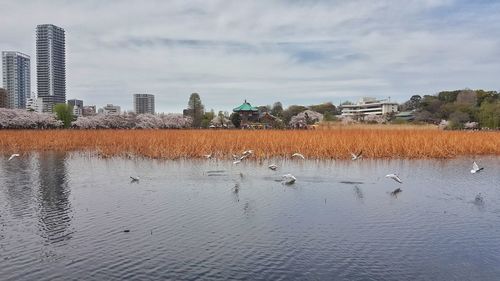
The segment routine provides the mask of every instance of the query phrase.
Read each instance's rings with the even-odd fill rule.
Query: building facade
[[[0,108],[7,108],[7,92],[4,88],[0,88]]]
[[[122,107],[111,104],[108,104],[104,107],[99,109],[99,114],[113,115],[117,115],[121,114],[121,108]]]
[[[27,100],[27,104],[26,108],[28,111],[32,111],[40,113],[44,112],[43,111],[43,104],[42,100],[37,98],[33,95],[32,96],[32,97]]]
[[[78,117],[83,115],[83,100],[73,99],[71,99],[67,101],[68,105],[72,106],[73,111],[73,115]]]
[[[38,97],[44,102],[43,112],[52,112],[54,105],[60,103],[66,103],[66,71],[65,48],[65,30],[52,24],[37,25],[36,34],[36,46],[37,68],[37,89]]]
[[[342,105],[342,116],[362,117],[368,115],[384,115],[395,112],[398,112],[398,104],[387,100],[378,100],[374,98],[364,97],[356,104],[352,105]]]
[[[134,110],[136,114],[147,114],[145,113],[151,114],[155,114],[155,96],[151,94],[135,94],[133,95],[134,99]]]
[[[14,109],[25,109],[27,100],[30,98],[31,90],[30,58],[30,56],[19,52],[9,51],[3,51],[2,56],[3,86],[7,92],[7,107]]]
[[[92,105],[88,106],[83,106],[82,112],[83,116],[93,116],[97,114],[96,107],[95,105]]]

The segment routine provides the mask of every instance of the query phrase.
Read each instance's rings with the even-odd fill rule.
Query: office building
[[[82,112],[83,116],[92,116],[96,115],[96,107],[95,105],[92,105],[88,106],[83,106]]]
[[[112,104],[108,104],[104,107],[99,109],[99,114],[112,115],[119,115],[121,112],[121,110],[120,106],[117,106]]]
[[[26,102],[30,97],[31,90],[30,57],[27,55],[19,52],[11,51],[3,51],[2,56],[3,86],[7,92],[7,107],[14,109],[26,109]]]
[[[76,99],[72,99],[67,101],[68,105],[72,106],[73,110],[73,115],[78,117],[83,115],[83,101],[81,100]]]
[[[65,49],[65,30],[52,24],[37,25],[36,36],[37,77],[37,90],[38,96],[43,102],[43,112],[52,112],[54,105],[60,103],[66,103],[66,72]]]
[[[0,89],[0,108],[7,108],[7,91],[5,89],[1,88]]]
[[[42,100],[37,98],[33,95],[32,96],[32,97],[27,100],[27,104],[26,108],[29,112],[30,111],[41,113],[43,112],[43,104]]]
[[[387,100],[378,100],[374,98],[364,97],[357,104],[351,105],[342,105],[342,116],[351,116],[360,117],[368,115],[385,115],[394,112],[398,112],[398,104]]]
[[[149,114],[154,114],[155,112],[155,99],[154,95],[150,94],[135,94],[133,95],[134,99],[134,109],[136,114],[144,114],[148,113]]]

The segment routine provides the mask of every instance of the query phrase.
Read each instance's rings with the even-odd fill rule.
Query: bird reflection
[[[6,175],[5,180],[5,188],[4,190],[6,198],[9,202],[10,210],[13,216],[14,217],[20,219],[31,215],[31,213],[35,207],[33,200],[33,184],[34,180],[32,171],[31,158],[27,157],[22,158],[17,158],[16,161],[10,161],[5,164],[3,173]]]
[[[364,195],[362,191],[359,187],[360,186],[355,185],[354,188],[354,192],[356,196],[357,199],[362,201],[364,199]]]
[[[40,154],[39,161],[39,183],[38,198],[40,207],[39,216],[39,225],[43,233],[44,238],[50,243],[57,243],[71,239],[71,232],[68,230],[71,225],[71,206],[69,200],[70,191],[67,180],[66,158],[66,154],[58,153]]]

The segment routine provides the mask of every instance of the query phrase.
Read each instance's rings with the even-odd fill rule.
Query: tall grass
[[[278,157],[288,157],[295,152],[300,152],[309,158],[324,159],[344,159],[350,157],[350,153],[362,150],[365,158],[446,158],[464,155],[500,155],[500,132],[441,131],[433,129],[405,127],[385,127],[355,126],[305,131],[281,131],[271,130],[249,131],[238,130],[220,131],[198,130],[48,130],[0,130],[0,153],[7,154],[17,152],[44,151],[93,151],[105,157],[122,155],[169,159],[188,158],[199,158],[205,154],[212,153],[221,158],[240,153],[244,150],[253,149],[257,158]]]

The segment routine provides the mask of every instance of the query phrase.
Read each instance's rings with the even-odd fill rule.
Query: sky
[[[0,0],[0,50],[20,51],[31,56],[32,90],[36,91],[35,29],[37,24],[52,23],[66,30],[67,98],[83,99],[85,104],[101,107],[108,103],[119,105],[125,110],[132,110],[134,92],[155,94],[157,112],[181,112],[186,106],[191,93],[198,92],[206,109],[231,110],[246,99],[254,105],[265,105],[280,101],[286,106],[293,104],[308,105],[331,101],[335,104],[348,100],[355,101],[364,96],[383,98],[390,97],[392,101],[404,102],[413,94],[433,94],[440,91],[466,88],[500,90],[500,1],[436,0],[373,0],[289,1],[155,0],[77,0]]]

